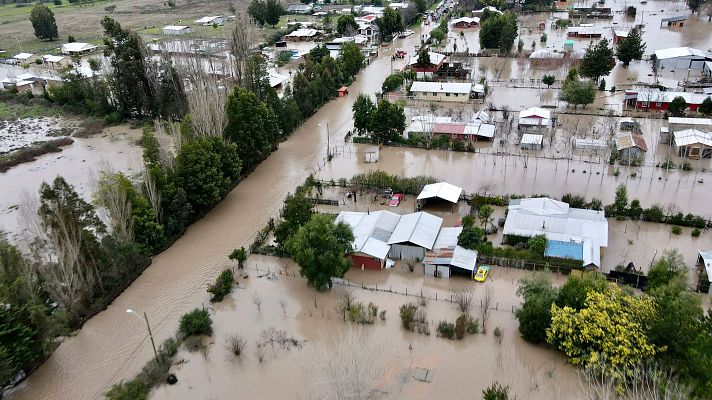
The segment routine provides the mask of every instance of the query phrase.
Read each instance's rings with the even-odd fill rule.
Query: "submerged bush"
[[[449,339],[453,339],[456,337],[455,324],[445,321],[440,321],[440,322],[437,329],[439,336],[444,337]]]
[[[228,269],[221,272],[214,284],[210,285],[207,291],[212,294],[210,302],[220,302],[230,293],[232,289],[233,279],[233,274],[232,270]]]
[[[180,321],[179,332],[185,337],[200,335],[212,335],[212,320],[208,311],[204,309],[199,309],[197,308],[192,311],[182,316]]]

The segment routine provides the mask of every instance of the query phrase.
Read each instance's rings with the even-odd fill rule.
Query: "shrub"
[[[455,337],[455,325],[446,321],[441,321],[439,322],[437,330],[439,334],[439,336],[444,337],[450,339],[454,339]]]
[[[690,162],[686,161],[684,161],[681,166],[681,169],[684,171],[688,171],[692,170],[692,166],[691,166]]]
[[[466,329],[468,334],[476,334],[480,332],[480,328],[479,319],[476,318],[471,316],[467,315],[468,319],[467,320]]]
[[[509,386],[503,386],[497,382],[496,382],[482,391],[483,400],[509,400]]]
[[[232,355],[238,357],[244,352],[246,345],[246,341],[239,333],[234,335],[230,335],[226,337],[226,346]]]
[[[201,335],[212,335],[212,320],[208,311],[204,309],[199,309],[197,308],[181,317],[179,327],[179,332],[185,337]]]
[[[694,228],[691,233],[691,236],[694,237],[699,237],[701,233],[700,229],[696,228]]]
[[[546,249],[547,241],[546,236],[542,235],[537,235],[528,239],[527,243],[527,247],[528,247],[531,253],[538,255],[544,255]]]
[[[384,321],[386,320],[386,310],[382,310],[379,315],[381,320]]]
[[[218,302],[222,301],[232,290],[233,278],[233,274],[232,270],[228,269],[221,272],[214,284],[210,285],[207,291],[212,294],[210,301],[211,303]]]
[[[456,320],[454,330],[456,340],[460,340],[464,338],[466,332],[468,316],[465,314],[461,314]]]
[[[378,307],[372,303],[369,303],[367,307],[361,302],[357,302],[352,304],[351,304],[348,310],[348,313],[350,321],[360,324],[373,324],[377,315]]]
[[[498,338],[502,337],[502,333],[503,333],[500,327],[496,327],[493,333],[494,333],[494,336]]]
[[[678,235],[680,235],[682,231],[682,230],[680,226],[673,226],[671,230],[673,234]]]
[[[123,381],[112,386],[105,394],[107,400],[143,400],[148,399],[149,387],[140,380],[136,378],[128,381]]]
[[[205,350],[206,346],[203,341],[203,336],[188,336],[183,342],[186,349],[190,352],[195,352]]]
[[[418,307],[416,304],[411,302],[403,305],[400,308],[400,317],[402,322],[402,326],[406,329],[410,331],[414,330],[415,317]]]

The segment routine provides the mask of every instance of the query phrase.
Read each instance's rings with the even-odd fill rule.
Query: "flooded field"
[[[126,308],[147,312],[158,342],[174,334],[180,315],[207,302],[206,287],[228,263],[227,255],[236,247],[247,246],[269,218],[276,216],[285,196],[313,172],[323,179],[351,178],[355,173],[377,169],[407,176],[427,174],[463,187],[467,192],[514,193],[581,194],[611,203],[616,185],[626,183],[630,198],[640,198],[642,205],[673,203],[682,211],[710,215],[704,200],[712,196],[711,182],[702,170],[668,173],[649,165],[616,174],[614,168],[584,156],[571,160],[555,160],[556,145],[546,158],[523,154],[462,153],[401,148],[382,148],[379,163],[364,164],[361,151],[367,146],[343,142],[344,133],[353,129],[351,109],[357,93],[379,93],[383,79],[391,72],[393,47],[412,49],[419,39],[414,35],[382,51],[349,88],[351,95],[333,100],[317,112],[217,206],[168,249],[154,258],[152,265],[103,312],[91,319],[75,336],[67,337],[50,358],[8,397],[12,399],[97,399],[114,383],[133,376],[153,355],[142,321],[125,313]],[[314,308],[310,290],[301,279],[283,274],[276,279],[257,278],[264,273],[249,270],[250,278],[243,279],[231,298],[215,307],[216,333],[207,355],[181,352],[179,357],[187,361],[174,368],[180,382],[175,386],[163,386],[152,394],[153,399],[230,398],[239,393],[251,398],[309,398],[302,351],[323,340],[322,331],[332,331],[344,325],[332,310],[337,291],[317,299],[318,306]],[[398,307],[410,299],[398,294],[364,291],[357,293],[359,301],[373,301],[387,311],[387,320],[366,329],[388,343],[387,373],[380,387],[384,398],[430,398],[444,393],[456,398],[476,396],[481,388],[495,380],[508,382],[523,399],[578,399],[575,373],[557,353],[525,343],[518,337],[511,308],[516,306],[515,283],[523,272],[501,269],[491,276],[499,305],[490,318],[490,329],[501,325],[505,336],[500,346],[490,334],[473,336],[458,342],[407,333],[399,327]],[[87,197],[89,167],[109,159],[116,169],[133,171],[140,166],[140,150],[131,144],[132,133],[119,139],[105,138],[81,139],[57,155],[42,156],[37,162],[17,167],[0,177],[0,184],[12,195],[2,197],[2,224],[14,228],[9,220],[25,189],[35,192],[40,182],[61,173]],[[645,265],[666,246],[679,246],[686,258],[693,249],[711,247],[709,232],[692,241],[687,229],[678,237],[669,237],[669,227],[625,222],[611,222],[612,235],[635,236],[633,244],[617,243],[609,247],[605,261],[612,266],[625,259],[641,260],[635,266]],[[398,269],[380,274],[352,271],[347,275],[350,281],[402,291],[407,287],[426,287],[431,294],[448,295],[448,283]],[[304,349],[269,355],[267,362],[259,363],[253,353],[255,340],[263,329],[273,326],[306,341]],[[494,101],[519,109],[536,104],[539,88],[520,95],[518,88],[495,88]],[[529,76],[528,68],[520,68],[517,59],[488,59],[488,73],[504,78]],[[240,361],[230,360],[224,347],[225,335],[238,332],[249,339],[247,355]],[[427,307],[430,321],[455,318],[457,314],[449,302],[432,300]],[[295,270],[287,261],[251,256],[248,267]],[[411,368],[431,368],[435,375],[431,383],[413,382]],[[332,162],[325,162],[327,131],[340,152]],[[254,291],[264,299],[261,312],[251,302]],[[684,37],[678,41],[691,46],[704,46]],[[627,80],[627,73],[615,79]]]
[[[34,144],[62,137],[66,137],[72,135],[76,130],[78,125],[77,121],[62,118],[48,117],[40,117],[38,118],[28,118],[11,121],[5,120],[0,120],[0,155]]]
[[[286,260],[269,257],[252,256],[245,267],[249,278],[242,277],[232,295],[214,307],[214,334],[210,339],[206,353],[181,350],[176,359],[178,365],[172,369],[180,381],[174,386],[163,385],[152,394],[152,400],[210,398],[221,399],[244,396],[254,399],[311,398],[319,382],[310,381],[305,375],[312,363],[318,363],[309,355],[314,346],[333,346],[327,339],[333,334],[348,327],[336,309],[338,296],[350,290],[359,302],[372,302],[386,312],[386,321],[379,320],[359,333],[366,342],[383,342],[383,353],[380,362],[384,372],[378,380],[376,399],[428,399],[445,395],[455,398],[476,398],[481,390],[495,381],[509,385],[518,399],[580,399],[576,373],[559,354],[527,343],[519,337],[516,320],[510,310],[520,302],[514,295],[517,280],[524,274],[515,270],[496,270],[489,282],[495,293],[487,324],[487,334],[469,335],[460,342],[437,337],[436,326],[440,320],[454,321],[459,314],[455,305],[449,302],[450,286],[474,283],[462,279],[436,280],[423,276],[422,271],[409,272],[405,265],[386,271],[350,271],[345,278],[358,287],[338,285],[329,292],[316,294],[298,274],[298,267]],[[405,331],[400,325],[399,306],[417,300],[412,294],[421,290],[430,298],[426,307],[431,327],[430,336]],[[267,348],[261,363],[255,349],[262,331],[275,327],[304,342],[303,347],[284,350]],[[231,356],[224,338],[234,334],[242,335],[248,343],[244,353],[238,360]],[[479,315],[479,302],[485,287],[481,284],[476,287],[473,315]],[[420,382],[414,378],[419,369],[427,369],[432,378],[431,382]],[[492,334],[496,326],[504,332],[500,344]],[[252,301],[256,296],[263,300],[259,311]],[[361,289],[360,285],[372,289],[378,287],[379,291]],[[407,287],[411,296],[404,296]],[[209,298],[203,294],[203,303]]]

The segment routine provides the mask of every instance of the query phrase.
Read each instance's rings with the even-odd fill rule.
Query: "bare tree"
[[[458,285],[460,286],[450,288],[452,300],[457,305],[460,312],[464,313],[468,313],[471,309],[474,297],[474,287],[471,285]]]
[[[154,210],[159,221],[163,221],[163,217],[161,203],[161,194],[157,187],[156,183],[155,178],[148,170],[144,169],[143,177],[143,181],[144,191],[151,205]]]
[[[279,303],[282,310],[283,316],[286,316],[286,312],[287,304],[285,300],[283,298]]]
[[[616,397],[616,387],[615,380],[610,373],[605,358],[600,358],[597,363],[587,366],[579,371],[579,384],[585,400],[614,400]]]
[[[625,381],[625,395],[623,396],[625,400],[684,400],[692,398],[692,387],[685,383],[680,382],[677,375],[673,373],[670,369],[663,367],[654,362],[649,362],[638,365],[633,369],[631,379]]]
[[[252,18],[245,11],[236,13],[234,23],[229,27],[228,40],[232,57],[233,63],[232,71],[234,80],[238,85],[244,85],[243,77],[247,60],[259,42],[259,35],[257,26]]]
[[[118,241],[122,243],[127,243],[133,241],[133,222],[131,201],[129,199],[126,184],[126,178],[119,174],[115,173],[107,163],[100,172],[94,193],[95,203],[99,206],[104,208],[106,212],[109,227]]]
[[[252,300],[256,307],[257,307],[258,311],[261,311],[261,308],[262,300],[258,293],[256,292],[257,291],[253,292]]]
[[[329,336],[322,338],[308,349],[307,375],[312,386],[311,391],[317,399],[343,399],[364,400],[370,398],[384,369],[385,358],[384,354],[385,346],[380,336],[370,334],[365,330],[349,327]]]
[[[336,309],[337,313],[341,314],[344,321],[346,321],[346,317],[348,313],[355,301],[355,296],[352,290],[345,289],[337,296],[337,304]]]
[[[493,299],[494,295],[494,291],[491,285],[486,285],[482,298],[482,306],[480,310],[480,318],[482,325],[482,332],[486,334],[486,323],[488,318],[489,312]]]
[[[225,337],[226,345],[227,349],[236,357],[240,357],[244,351],[246,347],[246,340],[241,335],[237,334],[232,334],[234,335],[229,335]]]
[[[421,289],[420,296],[419,294],[418,300],[418,304],[422,307],[426,307],[428,303],[430,297],[429,295],[429,291]]]

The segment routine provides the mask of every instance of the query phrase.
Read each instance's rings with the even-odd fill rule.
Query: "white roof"
[[[575,146],[578,148],[607,148],[607,141],[604,139],[579,138],[578,138],[575,138]]]
[[[458,238],[464,227],[443,227],[438,234],[435,242],[432,248],[436,249],[456,246],[458,242]]]
[[[533,117],[536,118],[551,119],[551,111],[538,107],[533,107],[522,111],[519,114],[519,118],[529,118]]]
[[[502,11],[498,10],[496,7],[492,6],[487,6],[483,8],[478,10],[474,10],[473,13],[477,14],[481,14],[486,10],[488,10],[495,13],[502,14]]]
[[[168,25],[163,28],[163,30],[176,31],[184,30],[185,29],[189,29],[189,27],[188,26],[184,26]]]
[[[439,182],[437,183],[425,185],[423,189],[418,196],[416,200],[435,198],[439,198],[453,203],[457,203],[463,190],[462,188],[455,186],[446,182]]]
[[[463,22],[469,24],[475,23],[479,23],[480,22],[480,18],[476,17],[460,17],[462,18],[458,18],[451,21],[451,24],[454,25],[460,22]]]
[[[675,48],[669,48],[657,50],[655,51],[655,55],[658,60],[669,59],[673,58],[686,57],[697,57],[708,58],[712,59],[712,53],[697,49],[688,47],[677,47]]]
[[[206,24],[211,23],[215,20],[223,17],[221,16],[206,16],[194,21],[195,24]]]
[[[318,30],[314,29],[298,29],[287,35],[285,36],[290,37],[311,37],[316,35]]]
[[[668,117],[668,125],[675,124],[693,125],[708,126],[712,126],[712,118],[697,118],[675,117]]]
[[[455,246],[451,263],[451,265],[464,269],[471,271],[474,271],[476,265],[478,252],[473,250],[466,249],[460,246]]]
[[[428,249],[432,249],[441,226],[443,219],[439,217],[423,212],[419,212],[410,214],[403,215],[400,219],[387,244],[407,243],[408,242]]]
[[[448,93],[469,94],[472,89],[472,84],[468,82],[429,82],[417,81],[412,84],[410,91],[420,93],[422,92],[427,93]]]
[[[570,33],[575,33],[585,35],[602,34],[602,29],[598,27],[594,26],[588,26],[580,25],[582,26],[568,28],[567,32]]]
[[[591,247],[595,250],[600,250],[600,247],[607,247],[608,239],[608,223],[602,211],[572,208],[566,203],[548,198],[529,198],[518,200],[512,200],[508,208],[508,212],[504,227],[503,234],[530,237],[541,234],[545,235],[548,240],[583,243],[586,250],[585,242],[589,241]]]
[[[629,31],[621,30],[614,30],[614,32],[615,36],[625,38],[627,38],[629,34]]]
[[[284,75],[278,74],[277,72],[273,71],[269,71],[269,83],[271,87],[275,87],[283,83],[289,79],[289,77]]]
[[[708,277],[708,281],[712,283],[712,250],[707,250],[709,251],[699,251],[699,257],[702,258]]]
[[[564,57],[564,53],[562,53],[547,49],[542,49],[535,51],[531,54],[529,58],[536,59],[559,59]]]
[[[392,2],[388,4],[389,7],[393,9],[397,9],[399,8],[404,9],[408,8],[409,4],[408,2]]]
[[[44,55],[43,54],[42,59],[46,62],[54,63],[59,62],[65,58],[66,57],[61,56],[51,55]]]
[[[383,210],[368,213],[362,212],[353,212],[341,211],[334,222],[343,222],[351,227],[354,235],[353,250],[356,252],[361,252],[377,258],[384,259],[390,248],[388,240],[395,229],[401,217],[397,214],[388,211]]]
[[[683,146],[695,144],[701,144],[712,147],[712,132],[704,132],[699,130],[693,129],[685,129],[673,133],[675,144],[677,146]]]
[[[543,141],[543,137],[542,135],[534,134],[523,134],[520,141],[520,144],[539,145],[541,145]]]
[[[435,65],[439,64],[445,60],[446,56],[443,54],[429,51],[428,53],[431,64]],[[416,64],[418,60],[418,56],[417,55],[415,56],[410,58],[409,65],[412,66]]]
[[[677,97],[681,97],[685,100],[687,104],[701,104],[705,99],[710,97],[710,94],[686,92],[678,92],[653,90],[654,91],[642,91],[637,93],[637,101],[659,102],[664,103],[672,102],[673,99]]]
[[[12,57],[15,59],[21,60],[25,60],[30,58],[35,54],[31,53],[19,53]]]
[[[67,43],[62,45],[61,51],[65,53],[78,52],[87,51],[92,50],[97,48],[97,46],[88,43],[78,42],[71,43]]]

